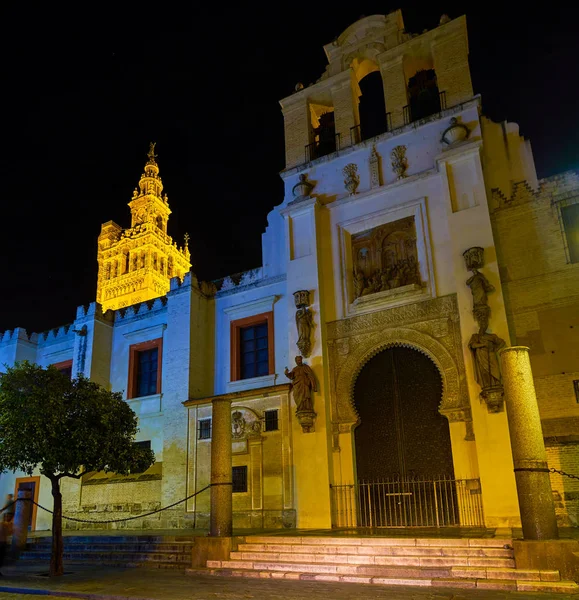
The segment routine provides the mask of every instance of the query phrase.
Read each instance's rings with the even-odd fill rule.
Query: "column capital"
[[[525,354],[529,353],[529,347],[523,346],[512,346],[510,347],[504,348],[500,350],[499,351],[499,355],[502,355],[507,353],[512,352],[520,354]]]

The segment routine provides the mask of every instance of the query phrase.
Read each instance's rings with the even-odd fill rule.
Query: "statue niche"
[[[413,215],[393,222],[384,224],[370,230],[353,235],[352,240],[354,299],[376,293],[395,289],[414,284],[420,285],[421,283],[416,242],[416,229]]]

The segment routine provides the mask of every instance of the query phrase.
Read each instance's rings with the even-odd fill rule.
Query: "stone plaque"
[[[406,286],[421,285],[416,239],[416,230],[414,216],[409,216],[402,219],[381,225],[372,229],[352,235],[353,280],[354,300],[361,297]]]

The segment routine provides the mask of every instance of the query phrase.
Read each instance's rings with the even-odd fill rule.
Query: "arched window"
[[[161,216],[160,215],[156,217],[156,224],[159,229],[163,230],[163,221]]]
[[[405,116],[405,121],[410,122],[424,118],[441,111],[441,95],[438,88],[436,75],[434,69],[422,69],[409,79],[408,85],[409,109],[409,114]]]
[[[365,76],[360,82],[361,95],[359,105],[360,127],[361,132],[360,139],[353,139],[354,143],[371,138],[388,130],[383,84],[381,75],[379,71],[374,71]]]

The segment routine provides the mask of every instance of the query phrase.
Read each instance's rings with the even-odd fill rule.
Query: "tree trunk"
[[[60,479],[56,477],[51,477],[52,486],[53,504],[52,537],[52,547],[49,576],[62,576],[64,571],[63,562],[63,547],[62,524],[62,495],[59,484]]]

